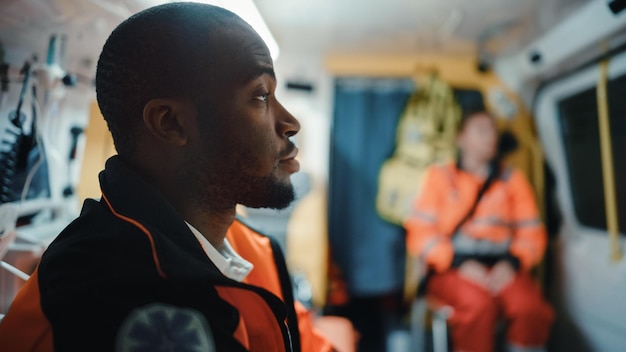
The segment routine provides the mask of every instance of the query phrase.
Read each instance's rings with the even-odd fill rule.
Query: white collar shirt
[[[219,250],[214,247],[197,229],[187,222],[186,223],[187,225],[196,238],[198,240],[207,256],[224,276],[241,283],[254,267],[252,263],[249,262],[236,253],[226,238],[224,239],[223,246]]]

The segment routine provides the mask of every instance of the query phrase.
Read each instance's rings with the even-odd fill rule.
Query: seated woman
[[[412,256],[424,261],[432,274],[426,288],[427,295],[435,297],[453,308],[454,312],[449,321],[452,328],[452,340],[455,351],[489,352],[494,349],[494,331],[497,320],[503,316],[508,324],[508,343],[511,351],[543,351],[554,316],[553,310],[543,298],[540,289],[529,274],[530,270],[542,260],[546,245],[546,233],[539,217],[532,190],[523,173],[518,170],[502,167],[496,158],[498,136],[494,118],[487,112],[482,110],[467,113],[462,117],[457,138],[460,155],[456,163],[434,166],[427,171],[420,195],[415,201],[412,215],[406,222],[408,251]],[[487,188],[480,192],[487,182]]]

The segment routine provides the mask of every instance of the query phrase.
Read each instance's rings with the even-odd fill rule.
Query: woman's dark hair
[[[517,139],[513,132],[509,130],[504,130],[499,133],[498,137],[497,154],[497,158],[501,159],[518,149],[519,144]],[[478,107],[464,110],[458,125],[458,133],[462,132],[465,127],[470,120],[478,116],[487,116],[495,120],[495,118],[489,111],[482,107]]]
[[[458,125],[457,130],[458,133],[462,132],[469,121],[474,118],[478,116],[485,115],[495,120],[493,116],[489,111],[482,107],[472,108],[464,109],[462,113],[461,118]]]

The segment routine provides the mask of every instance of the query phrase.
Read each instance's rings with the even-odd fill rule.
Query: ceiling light
[[[261,36],[268,48],[273,59],[276,60],[279,54],[279,47],[275,39],[267,26],[253,0],[201,0],[201,2],[222,7],[235,13],[252,26],[253,29]]]

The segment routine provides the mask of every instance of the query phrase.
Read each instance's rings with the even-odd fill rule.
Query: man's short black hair
[[[210,78],[212,60],[215,54],[208,37],[212,31],[242,20],[234,14],[224,9],[210,5],[193,3],[171,3],[150,8],[134,15],[122,23],[111,33],[104,46],[98,62],[96,76],[96,88],[98,104],[112,134],[115,146],[119,155],[129,156],[134,152],[137,133],[141,127],[144,105],[153,98],[182,97],[190,98],[198,102],[204,98],[200,95],[206,92],[207,83]]]

